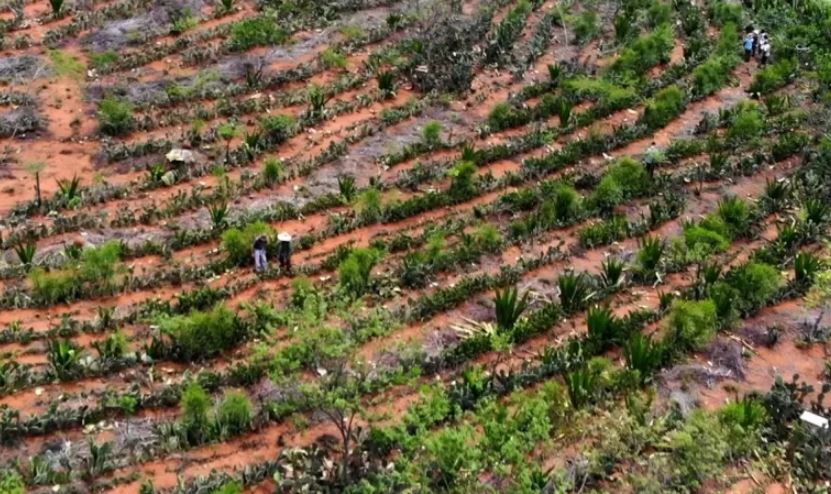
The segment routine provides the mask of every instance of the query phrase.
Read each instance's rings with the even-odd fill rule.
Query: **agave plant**
[[[623,328],[619,321],[608,307],[604,307],[594,306],[588,310],[587,317],[588,340],[593,345],[596,352],[603,352],[620,342],[621,332]]]
[[[233,10],[235,2],[235,0],[220,0],[221,6],[224,12],[229,12]]]
[[[565,382],[570,400],[574,408],[580,408],[594,400],[597,393],[598,383],[596,374],[586,367],[572,371],[565,376]]]
[[[576,274],[572,271],[568,271],[560,276],[558,280],[558,284],[560,295],[560,303],[566,313],[572,313],[582,308],[591,298],[593,294],[585,273]]]
[[[553,64],[549,64],[547,67],[550,82],[553,84],[557,84],[558,83],[563,72],[562,67],[559,65]]]
[[[820,199],[814,198],[808,198],[803,202],[802,206],[804,213],[804,218],[807,223],[815,225],[821,225],[825,223],[828,218],[830,207]]]
[[[741,199],[734,196],[721,199],[718,204],[718,214],[728,227],[732,236],[739,238],[746,236],[750,228],[752,219],[749,205]]]
[[[16,254],[19,260],[26,270],[27,269],[31,268],[37,249],[37,244],[32,240],[30,239],[23,243],[16,244],[14,248]]]
[[[228,206],[224,201],[208,206],[208,207],[213,229],[219,230],[223,229],[227,226]]]
[[[497,324],[499,329],[505,331],[510,331],[514,326],[528,306],[528,301],[529,293],[525,292],[520,296],[516,287],[512,287],[501,291],[497,290],[494,298]]]
[[[47,357],[52,371],[59,380],[69,380],[79,376],[82,370],[81,361],[83,351],[70,340],[61,340],[51,339],[48,344],[48,352]]]
[[[69,179],[58,179],[57,184],[59,188],[59,196],[68,203],[71,203],[76,200],[80,199],[80,178],[76,175]]]
[[[767,180],[763,200],[771,212],[776,212],[781,211],[785,207],[790,196],[790,187],[788,182],[779,180]]]
[[[663,241],[656,237],[647,236],[640,240],[640,249],[637,255],[637,259],[639,267],[643,276],[648,279],[654,278],[657,274],[658,269],[665,250],[665,245]]]
[[[96,328],[100,331],[104,331],[113,328],[115,325],[115,316],[114,318],[115,309],[116,308],[112,307],[99,306],[97,310],[97,315]]]
[[[651,338],[640,333],[633,333],[624,346],[623,351],[627,367],[631,370],[638,371],[642,380],[646,381],[653,372],[660,368],[664,358],[664,347],[659,343],[654,342]]]
[[[803,252],[799,252],[795,257],[794,261],[795,279],[796,283],[802,285],[812,282],[819,271],[821,266],[820,260],[814,254]]]
[[[61,13],[64,4],[64,0],[49,0],[50,5],[52,9],[53,15],[57,16]]]
[[[571,120],[571,116],[573,105],[571,102],[564,98],[560,98],[559,101],[558,114],[561,127],[566,127],[570,124]]]
[[[147,174],[147,182],[153,185],[157,184],[161,182],[163,177],[166,172],[165,166],[161,163],[156,163],[149,167]]]
[[[604,289],[611,290],[621,287],[625,282],[625,264],[621,259],[610,257],[602,261],[600,277]]]
[[[393,73],[389,71],[379,72],[376,76],[377,81],[379,90],[381,91],[385,98],[390,98],[395,96],[395,77]]]
[[[110,468],[110,457],[112,456],[113,446],[112,442],[106,442],[99,446],[91,438],[88,439],[89,457],[82,458],[83,468],[82,476],[86,481],[91,481]]]
[[[243,138],[243,148],[247,156],[252,161],[261,148],[262,136],[262,132],[258,131],[252,132],[245,132]]]
[[[351,203],[354,199],[357,193],[357,189],[355,177],[350,175],[338,175],[338,181],[339,193],[346,203]]]

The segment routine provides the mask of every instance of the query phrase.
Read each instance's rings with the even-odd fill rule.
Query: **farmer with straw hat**
[[[278,234],[278,258],[280,267],[288,273],[292,273],[291,258],[291,242],[292,238],[290,234],[286,232],[282,232]]]

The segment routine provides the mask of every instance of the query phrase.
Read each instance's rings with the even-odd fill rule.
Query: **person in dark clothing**
[[[267,243],[267,239],[265,235],[260,235],[255,240],[253,245],[255,266],[255,272],[264,272],[267,268],[267,258],[266,253]]]
[[[287,273],[291,274],[292,270],[291,259],[291,235],[285,232],[283,232],[278,235],[278,259],[281,269],[285,270]]]

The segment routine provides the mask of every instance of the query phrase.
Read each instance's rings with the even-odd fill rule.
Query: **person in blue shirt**
[[[753,33],[747,33],[745,37],[743,42],[744,52],[744,56],[745,62],[749,62],[753,54],[754,44],[754,37]]]

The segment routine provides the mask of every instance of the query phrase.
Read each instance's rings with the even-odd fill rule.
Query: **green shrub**
[[[296,124],[294,117],[287,115],[273,115],[261,118],[259,125],[259,129],[264,139],[273,144],[278,144],[284,141],[293,134]]]
[[[332,48],[326,48],[320,55],[320,60],[324,67],[328,69],[345,69],[347,65],[347,56]]]
[[[476,187],[475,180],[477,169],[476,165],[469,161],[460,161],[449,170],[447,174],[451,177],[450,194],[457,198],[461,199],[469,197],[476,193]]]
[[[680,114],[685,109],[685,96],[682,90],[676,85],[671,85],[659,91],[651,100],[646,103],[645,109],[642,118],[642,122],[650,128],[655,129],[661,128],[667,124]]]
[[[628,87],[619,86],[607,80],[600,78],[594,78],[584,75],[580,75],[565,80],[562,84],[565,93],[575,99],[597,101],[602,107],[611,108],[623,108],[633,103],[637,100],[637,96],[634,90]]]
[[[4,470],[0,472],[0,491],[4,494],[26,494],[26,486],[22,477],[14,470]]]
[[[709,298],[713,301],[718,319],[721,327],[730,327],[738,316],[739,312],[736,306],[740,295],[735,289],[726,282],[722,281],[718,281],[711,286],[709,290]]]
[[[424,125],[422,132],[422,140],[427,146],[432,147],[438,146],[441,142],[441,133],[443,129],[441,122],[435,121],[431,121]]]
[[[100,103],[98,114],[100,131],[105,134],[113,136],[117,136],[126,134],[132,131],[135,125],[135,120],[133,116],[133,106],[128,102],[119,100],[113,97],[107,97]]]
[[[720,26],[725,26],[729,24],[737,26],[743,25],[743,12],[741,4],[732,2],[728,0],[717,0],[710,5],[709,14],[713,21]]]
[[[270,187],[279,181],[283,174],[283,165],[281,160],[272,157],[265,160],[262,174],[263,178],[263,182],[265,185]]]
[[[202,386],[195,382],[191,382],[185,387],[180,400],[180,408],[182,413],[181,424],[188,443],[193,445],[200,444],[209,439],[211,423],[208,414],[211,404],[211,399]]]
[[[518,111],[514,106],[506,102],[500,102],[493,108],[488,117],[488,125],[492,131],[498,131],[523,125],[529,121],[522,112]]]
[[[683,352],[703,349],[712,339],[716,335],[717,321],[715,305],[711,300],[693,301],[675,300],[672,306],[667,321],[668,338],[673,348]]]
[[[588,9],[575,17],[573,24],[573,29],[577,43],[582,44],[586,43],[597,37],[600,33],[600,26],[598,20],[598,15],[596,11],[591,9]]]
[[[747,202],[735,196],[731,196],[722,199],[719,201],[717,213],[726,226],[729,236],[734,239],[746,236],[749,232],[751,225],[752,218],[750,206]]]
[[[684,227],[684,238],[687,248],[691,251],[697,252],[701,255],[705,255],[717,252],[722,252],[728,249],[730,245],[730,241],[718,232],[707,228],[699,224],[690,223]]]
[[[59,270],[48,272],[44,268],[37,267],[32,269],[28,276],[32,289],[33,296],[38,300],[50,305],[57,303],[67,302],[75,298],[80,288],[77,283],[75,270]]]
[[[231,27],[231,31],[229,39],[229,43],[232,50],[239,51],[245,51],[256,46],[284,44],[289,38],[289,33],[281,27],[276,18],[272,15],[267,13],[245,19],[235,23]]]
[[[93,67],[99,70],[106,70],[115,65],[120,60],[120,56],[117,52],[110,50],[109,51],[90,53],[89,56],[90,62]]]
[[[224,484],[220,488],[212,490],[209,494],[243,494],[244,491],[241,483],[235,480],[228,482]]]
[[[370,286],[370,276],[372,269],[381,258],[381,254],[378,250],[370,248],[354,248],[338,267],[338,273],[341,286],[348,292],[354,296],[358,297],[364,294]]]
[[[253,245],[254,241],[258,236],[263,235],[270,237],[273,235],[273,230],[270,225],[263,222],[256,222],[246,225],[242,230],[235,228],[226,230],[222,235],[222,248],[227,253],[229,262],[238,266],[248,265],[253,263]]]
[[[726,277],[726,281],[736,290],[740,297],[736,302],[736,307],[742,315],[746,316],[767,305],[783,285],[783,279],[781,273],[774,266],[757,262],[749,262],[731,271]]]
[[[117,277],[124,269],[120,262],[121,250],[120,244],[114,240],[96,248],[88,248],[81,251],[79,262],[66,268],[48,272],[41,268],[35,268],[29,274],[29,279],[34,297],[40,302],[49,304],[66,302],[85,293],[97,294],[110,293],[119,286],[120,281]]]
[[[611,213],[617,205],[621,204],[624,200],[624,188],[612,177],[607,175],[602,178],[600,182],[595,188],[590,198],[591,205],[604,213]]]
[[[786,58],[777,61],[757,72],[749,89],[752,92],[767,95],[789,83],[795,77],[798,70],[798,65],[795,59]]]
[[[170,339],[170,349],[172,357],[180,361],[188,362],[208,358],[238,345],[246,335],[245,327],[233,311],[223,304],[217,304],[211,311],[193,311],[186,315],[164,316],[158,320],[158,325],[162,334]]]
[[[635,81],[640,79],[647,73],[649,69],[661,63],[669,62],[671,50],[674,46],[674,37],[671,25],[663,24],[651,32],[636,39],[628,45],[610,67],[610,73],[627,81]]]
[[[556,220],[562,223],[566,223],[576,218],[580,215],[582,207],[581,208],[582,197],[573,186],[561,182],[557,182],[551,187],[546,187],[543,193],[553,201],[554,209],[554,213]]]
[[[219,437],[228,437],[241,434],[250,430],[252,422],[253,408],[249,398],[244,393],[236,391],[229,391],[225,395],[216,412],[215,423]]]
[[[423,468],[419,468],[427,477],[426,482],[430,492],[469,492],[478,482],[478,475],[481,470],[481,450],[475,447],[473,440],[475,431],[467,424],[456,427],[449,427],[427,437],[424,443],[424,451]]]
[[[719,56],[712,56],[693,71],[693,78],[692,85],[694,94],[699,97],[710,95],[723,87],[729,82],[734,64],[735,57]]]
[[[735,109],[732,117],[730,127],[727,133],[727,137],[732,140],[742,141],[746,141],[754,139],[760,135],[764,128],[764,119],[761,109],[757,104],[749,102],[741,102]]]

